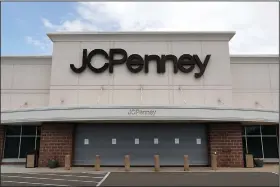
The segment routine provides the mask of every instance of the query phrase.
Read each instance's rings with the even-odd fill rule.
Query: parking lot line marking
[[[96,186],[100,186],[106,179],[110,174],[112,172],[108,172],[104,177]]]
[[[88,181],[74,180],[66,180],[68,181],[77,182],[81,182],[92,183],[90,182],[95,183],[99,183],[95,181]]]
[[[46,178],[33,177],[29,177],[15,176],[5,176],[3,177],[18,178],[25,178],[29,179],[33,178],[33,179],[48,180],[56,180],[65,181],[80,182],[88,182],[97,183],[99,182],[93,181],[88,181],[78,180],[74,180],[60,179]]]
[[[104,175],[108,173],[104,171],[89,171],[87,172],[82,172],[80,173],[89,174],[96,174],[100,175],[103,174]]]
[[[71,177],[71,176],[75,177],[90,178],[104,178],[102,177],[97,177],[87,176],[83,176],[69,175],[71,174],[67,175],[54,174],[46,173],[47,174],[41,173],[24,173],[27,174],[33,174],[48,175],[56,176]]]
[[[5,182],[9,183],[13,183],[26,184],[40,185],[47,186],[70,186],[68,185],[63,185],[55,184],[51,184],[37,183],[24,182],[14,181],[1,181],[5,183]]]
[[[34,173],[30,172],[32,173],[16,173],[19,174],[28,174],[32,175],[32,174],[47,175],[52,175],[67,176],[76,176],[74,175],[66,174],[68,175],[62,175],[59,173]],[[104,176],[108,173],[88,173],[82,172],[82,174],[97,175],[102,175]],[[87,176],[79,176],[82,177],[89,177]],[[77,174],[81,174],[79,173],[74,173]],[[102,178],[104,177],[99,177]]]

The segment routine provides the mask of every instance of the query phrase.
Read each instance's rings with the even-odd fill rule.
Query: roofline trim
[[[237,54],[235,54],[231,55],[230,53],[230,58],[279,58],[280,56],[277,54],[239,54],[241,55]],[[18,56],[14,55],[9,55],[5,56],[1,56],[1,58],[41,58],[45,59],[52,58],[52,55],[30,55],[26,56],[22,55]]]
[[[27,55],[29,56],[25,55],[27,56],[22,55],[18,56],[14,55],[9,55],[5,56],[1,56],[1,58],[40,58],[47,59],[52,58],[52,55]]]
[[[236,31],[214,31],[206,32],[202,31],[182,32],[159,32],[153,31],[155,32],[62,32],[48,33],[47,36],[54,42],[70,42],[101,41],[146,41],[201,41],[230,41],[233,36],[235,35]]]
[[[279,54],[230,54],[230,58],[279,58]]]

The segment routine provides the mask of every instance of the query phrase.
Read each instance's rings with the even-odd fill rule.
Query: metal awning
[[[4,124],[29,123],[52,122],[60,122],[65,121],[69,122],[80,121],[78,122],[87,121],[163,121],[195,121],[238,122],[256,122],[279,123],[279,111],[274,111],[250,109],[227,108],[215,107],[197,107],[175,106],[121,106],[105,105],[103,106],[56,107],[50,107],[26,109],[10,110],[1,111],[1,123]]]

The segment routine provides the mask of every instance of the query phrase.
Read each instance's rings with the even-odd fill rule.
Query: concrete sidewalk
[[[55,172],[71,172],[75,173],[88,172],[102,173],[107,172],[124,172],[124,168],[122,167],[103,167],[102,166],[101,171],[95,171],[93,167],[74,167],[70,170],[66,170],[62,167],[53,169],[45,168],[25,168],[25,166],[21,165],[1,165],[1,173],[30,173],[34,172],[38,173]],[[270,164],[268,165],[264,165],[264,167],[260,168],[219,168],[215,171],[213,169],[212,171],[210,167],[194,167],[190,168],[190,172],[267,172],[279,173],[279,165],[273,164],[274,165]],[[152,167],[132,167],[130,172],[154,172],[154,168]],[[162,167],[161,169],[160,167],[160,172],[184,172],[182,167]]]

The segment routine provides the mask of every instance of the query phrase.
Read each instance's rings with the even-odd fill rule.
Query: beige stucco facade
[[[61,33],[47,34],[53,42],[53,51],[52,56],[7,56],[1,57],[1,100],[2,122],[8,122],[12,119],[16,120],[17,116],[34,115],[38,110],[51,110],[58,108],[64,111],[70,108],[108,108],[112,109],[120,107],[128,108],[158,107],[162,109],[167,108],[201,108],[203,113],[212,108],[219,111],[229,110],[237,112],[244,109],[251,112],[252,116],[259,116],[253,111],[264,112],[271,117],[270,121],[278,122],[279,100],[279,57],[272,55],[230,55],[228,43],[236,32],[182,32],[174,33],[170,32],[155,33],[151,32],[141,33],[135,33]],[[83,73],[78,74],[71,71],[70,64],[80,67],[82,63],[83,48],[89,51],[96,49],[103,49],[108,53],[110,48],[121,48],[127,51],[128,55],[135,54],[142,56],[156,54],[154,55],[172,54],[178,57],[183,54],[197,54],[202,62],[208,54],[212,55],[202,77],[196,79],[193,74],[199,72],[197,65],[191,73],[185,73],[179,72],[174,75],[172,63],[166,63],[166,71],[163,75],[157,73],[155,62],[149,62],[149,73],[142,71],[136,74],[130,72],[124,64],[114,66],[114,73],[110,74],[108,70],[99,74],[94,73],[87,68]],[[98,56],[92,62],[93,67],[100,67],[107,61],[103,58]],[[199,121],[198,113],[194,114]]]

